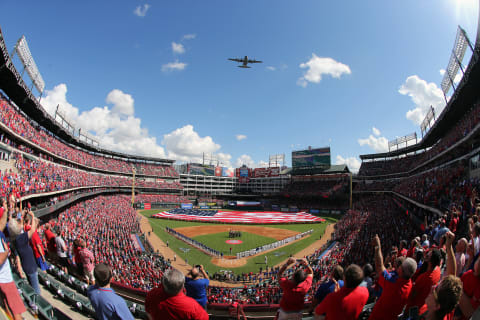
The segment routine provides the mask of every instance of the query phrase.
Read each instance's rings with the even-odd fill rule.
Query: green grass
[[[282,262],[291,254],[294,255],[317,240],[323,235],[327,224],[334,223],[338,220],[333,217],[325,217],[328,223],[308,224],[273,224],[263,225],[274,228],[287,229],[302,232],[312,229],[315,229],[312,234],[296,242],[273,251],[250,258],[245,266],[230,269],[236,273],[248,272],[252,271],[257,272],[260,267],[265,268],[265,260],[264,256],[268,255],[268,265],[272,266]],[[228,269],[224,267],[219,267],[211,263],[211,257],[193,247],[165,232],[165,227],[175,228],[191,226],[205,226],[212,225],[211,223],[189,222],[151,218],[150,215],[162,211],[158,209],[144,210],[139,212],[148,218],[154,232],[165,242],[168,240],[170,248],[176,252],[178,256],[188,260],[190,265],[202,264],[211,273],[218,271]],[[228,224],[234,229],[236,225]]]
[[[204,235],[194,237],[192,238],[214,249],[224,253],[224,255],[234,255],[238,252],[249,250],[253,248],[276,242],[276,239],[255,234],[247,232],[242,232],[242,236],[234,239],[228,237],[228,232],[222,232],[220,233]],[[237,245],[233,244],[228,244],[224,242],[227,240],[240,240],[243,242]],[[232,248],[232,254],[230,254],[230,248]]]

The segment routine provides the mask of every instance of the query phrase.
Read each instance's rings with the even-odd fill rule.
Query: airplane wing
[[[262,61],[252,60],[248,60],[248,63],[262,63]]]
[[[238,62],[243,62],[243,59],[233,58],[229,58],[227,59],[233,61]]]

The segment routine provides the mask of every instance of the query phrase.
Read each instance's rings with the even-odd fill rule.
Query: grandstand
[[[235,177],[215,176],[215,168],[202,168],[178,174],[173,165],[174,161],[119,153],[103,149],[77,137],[44,111],[12,63],[0,29],[0,165],[1,197],[12,199],[11,206],[30,203],[43,223],[39,233],[45,238],[50,227],[64,239],[68,247],[76,251],[75,241],[84,240],[99,263],[104,262],[113,268],[113,286],[126,297],[132,314],[138,318],[147,318],[143,302],[148,291],[159,286],[163,275],[175,262],[152,246],[137,214],[132,205],[132,192],[136,202],[176,207],[194,202],[221,206],[234,198],[250,200],[250,196],[263,207],[290,213],[293,218],[298,211],[342,213],[329,241],[306,256],[313,270],[313,285],[307,289],[305,315],[313,302],[316,288],[329,277],[336,265],[378,263],[377,253],[367,244],[378,235],[382,248],[376,247],[386,259],[384,264],[390,271],[397,267],[397,257],[411,257],[428,264],[418,253],[439,248],[445,251],[444,274],[450,273],[451,259],[445,235],[438,235],[439,225],[453,231],[457,240],[465,237],[474,244],[478,241],[478,204],[480,142],[480,38],[476,39],[471,58],[460,81],[445,108],[428,131],[422,126],[422,139],[414,144],[383,153],[361,155],[362,162],[359,173],[353,178],[347,166],[330,166],[330,149],[324,148],[295,151],[294,155],[299,162],[290,170],[282,171],[280,167],[260,168],[238,168]],[[208,309],[212,318],[222,319],[234,300],[242,300],[246,313],[272,320],[283,295],[277,276],[281,265],[267,266],[255,273],[216,272],[210,277],[218,282],[208,288]],[[68,275],[61,271],[52,259],[47,273],[40,273],[40,282],[57,296],[53,299],[72,306],[80,316],[93,317],[95,311],[85,295],[86,284],[76,278],[76,273]],[[15,275],[15,281],[27,306],[33,314],[50,319],[68,318],[56,306],[52,307],[42,295],[35,294],[29,284]],[[209,219],[218,211],[178,208],[168,212],[174,215],[189,215]],[[305,158],[325,155],[328,151],[328,164],[323,159],[310,165]],[[370,297],[374,301],[382,284],[381,280],[371,287]],[[415,237],[428,236],[435,246],[421,244]],[[470,267],[464,261],[453,274],[459,276]],[[470,263],[479,254],[475,244],[469,253]],[[369,312],[375,306],[367,304],[361,315],[367,320]],[[221,255],[213,248],[205,247],[217,256]],[[179,234],[193,243],[200,242]],[[168,230],[172,233],[179,235],[173,228]],[[470,315],[462,308],[457,311]]]

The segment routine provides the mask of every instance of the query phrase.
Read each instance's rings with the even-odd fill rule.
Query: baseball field
[[[141,214],[147,218],[155,234],[165,243],[169,243],[169,248],[190,265],[202,264],[211,273],[231,270],[237,274],[245,272],[258,272],[260,267],[273,266],[279,264],[290,256],[298,253],[319,239],[323,235],[328,224],[337,222],[335,218],[325,217],[326,223],[304,224],[271,224],[265,225],[221,224],[180,221],[151,218],[150,216],[160,210],[157,209],[140,211]],[[233,256],[238,252],[251,249],[280,240],[312,229],[314,230],[311,235],[279,248],[248,258],[243,258],[242,261],[231,260],[231,264],[226,262],[230,262],[229,258]],[[224,253],[224,262],[215,259],[199,250],[178,239],[165,231],[165,227],[169,227],[214,249]],[[232,239],[228,237],[229,230],[241,231],[241,236]],[[229,240],[241,240],[241,244],[230,244],[225,242]],[[265,256],[267,256],[267,264],[265,264]]]

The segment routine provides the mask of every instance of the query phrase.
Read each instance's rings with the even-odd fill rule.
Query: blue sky
[[[226,166],[237,166],[245,163],[251,166],[263,166],[270,154],[285,153],[289,165],[291,151],[309,147],[331,146],[332,163],[346,162],[354,169],[359,167],[358,155],[385,150],[387,141],[416,131],[420,134],[419,123],[430,103],[440,110],[445,103],[439,87],[442,79],[441,70],[446,68],[454,42],[458,24],[462,26],[473,42],[477,33],[478,4],[477,0],[333,1],[212,1],[18,1],[2,0],[0,4],[0,23],[9,51],[23,33],[46,85],[42,104],[50,113],[58,105],[73,123],[96,136],[104,147],[126,152],[173,158],[180,162],[200,160],[203,152],[216,154]],[[246,55],[265,62],[243,70],[226,59]],[[464,64],[468,64],[470,53],[468,49]]]

